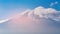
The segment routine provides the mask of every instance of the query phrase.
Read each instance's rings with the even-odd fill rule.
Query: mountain
[[[46,8],[39,6],[41,7],[38,7],[34,9],[31,9],[33,10],[28,9],[25,11],[21,13],[15,17],[11,19],[11,22],[13,22],[9,24],[9,28],[12,28],[15,32],[19,31],[17,32],[28,33],[51,33],[51,34],[55,33],[59,33],[60,29],[60,12],[55,9],[51,8]]]
[[[60,34],[60,11],[55,10],[57,9],[49,8],[45,8],[40,6],[36,8],[31,10],[29,9],[28,9],[25,11],[17,15],[16,14],[13,18],[12,17],[10,21],[8,21],[8,24],[5,24],[9,27],[7,29],[11,31],[11,32],[16,34],[17,33],[21,34],[19,33],[24,34]]]

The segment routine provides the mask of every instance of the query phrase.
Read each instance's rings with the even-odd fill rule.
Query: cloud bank
[[[51,34],[55,33],[59,33],[60,31],[60,12],[55,9],[51,8],[45,8],[40,6],[32,10],[28,9],[25,11],[16,16],[11,19],[11,23],[9,23],[9,28],[11,28],[14,32],[27,33],[33,33],[31,34],[36,33],[36,34],[39,33],[44,33],[42,34],[47,33],[45,34],[49,33],[53,33]]]

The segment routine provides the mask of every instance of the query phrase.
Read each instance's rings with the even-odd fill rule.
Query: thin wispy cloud
[[[11,19],[3,19],[5,20],[0,20],[0,23],[4,23],[10,20]]]
[[[50,6],[54,6],[54,5],[58,4],[57,0],[56,2],[52,2],[50,5]]]

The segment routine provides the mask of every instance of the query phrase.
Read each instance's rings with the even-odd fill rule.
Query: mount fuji
[[[52,8],[46,8],[39,6],[41,7],[38,7],[34,9],[31,9],[33,10],[28,9],[25,11],[12,18],[11,21],[12,23],[9,24],[10,27],[8,28],[11,28],[16,32],[31,33],[33,34],[34,33],[38,34],[39,32],[40,34],[44,33],[42,34],[47,33],[45,34],[49,33],[53,34],[58,33],[60,32],[60,11],[57,10]]]
[[[8,29],[12,31],[14,32],[12,33],[17,33],[21,34],[19,33],[24,34],[60,34],[60,11],[57,10],[52,8],[45,8],[40,6],[36,8],[31,10],[29,9],[28,9],[25,11],[17,15],[16,15],[9,20],[7,26],[8,26],[7,30]]]

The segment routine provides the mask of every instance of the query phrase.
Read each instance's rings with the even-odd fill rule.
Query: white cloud
[[[57,0],[56,2],[50,4],[50,6],[54,6],[54,5],[58,4]]]
[[[17,16],[13,18],[12,18],[11,22],[13,23],[9,23],[9,28],[10,28],[15,32],[19,32],[22,33],[20,32],[25,33],[23,32],[30,33],[42,33],[40,32],[47,33],[59,33],[60,29],[60,12],[52,8],[46,8],[42,7],[38,7],[32,10],[28,10],[21,13]]]
[[[11,19],[7,19],[3,20],[0,20],[0,23],[3,23],[9,21]]]

